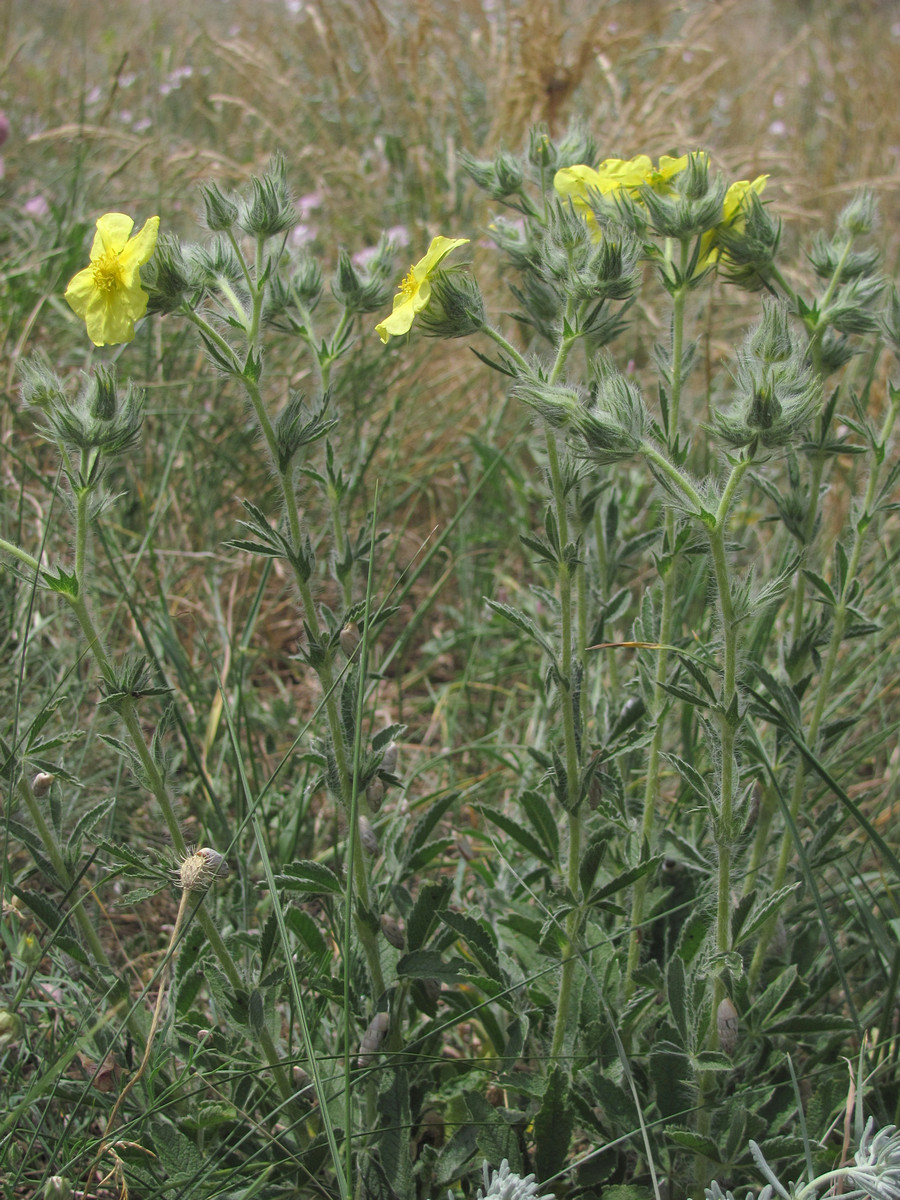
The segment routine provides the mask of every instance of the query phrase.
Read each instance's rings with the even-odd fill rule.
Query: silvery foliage
[[[752,1192],[747,1193],[746,1200],[771,1200],[776,1194],[784,1200],[813,1200],[826,1189],[830,1191],[839,1179],[843,1179],[842,1200],[900,1200],[900,1132],[893,1124],[874,1132],[874,1119],[869,1117],[852,1162],[807,1182],[799,1181],[786,1187],[777,1179],[756,1143],[751,1141],[750,1148],[757,1165],[769,1182],[755,1198]],[[735,1200],[733,1193],[722,1189],[716,1181],[705,1192],[706,1200]]]
[[[477,1200],[555,1200],[553,1193],[541,1196],[533,1174],[523,1177],[510,1170],[508,1162],[505,1158],[501,1163],[499,1170],[491,1172],[487,1163],[483,1163],[484,1192],[480,1187],[477,1194]],[[448,1191],[448,1200],[453,1200],[453,1193]]]

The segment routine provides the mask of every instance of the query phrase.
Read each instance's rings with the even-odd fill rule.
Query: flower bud
[[[792,328],[787,307],[783,302],[766,299],[763,303],[763,316],[761,321],[748,337],[748,347],[752,354],[764,362],[773,363],[786,361],[794,353],[799,351],[798,340]]]
[[[71,1200],[74,1194],[71,1185],[66,1177],[59,1175],[53,1175],[48,1178],[44,1186],[43,1194],[44,1200]]]
[[[361,634],[358,626],[354,621],[344,626],[339,635],[339,640],[342,651],[349,658],[353,655],[360,643],[361,639]]]
[[[725,1054],[731,1055],[736,1048],[738,1042],[739,1024],[738,1014],[733,1002],[726,996],[718,1005],[716,1020],[717,1033],[720,1047]]]
[[[366,817],[361,815],[358,820],[358,825],[360,841],[364,849],[370,856],[374,856],[378,853],[379,847],[377,836],[371,823]]]
[[[163,235],[158,240],[154,257],[142,270],[142,283],[149,296],[147,311],[163,314],[174,312],[180,307],[190,286],[190,270],[183,253],[180,241],[172,235]]]
[[[204,223],[211,232],[225,232],[230,230],[236,222],[238,215],[238,205],[223,193],[215,182],[201,184],[201,195],[204,207]]]
[[[48,793],[56,777],[48,772],[38,772],[33,778],[31,784],[32,792],[36,798],[42,798]]]
[[[873,192],[867,188],[855,195],[839,215],[838,222],[839,228],[853,237],[866,235],[872,232],[877,220],[877,201]]]
[[[531,128],[529,138],[528,160],[533,166],[546,171],[555,169],[558,158],[556,149],[545,126],[539,125]]]
[[[375,1057],[389,1027],[390,1023],[389,1013],[384,1012],[376,1014],[365,1031],[359,1049],[358,1066],[363,1067]]]
[[[366,785],[366,799],[369,807],[373,813],[378,813],[382,804],[385,792],[384,783],[377,775]]]
[[[381,770],[388,774],[395,774],[398,761],[398,748],[395,742],[391,741],[384,751],[381,763]]]
[[[98,420],[109,421],[115,417],[118,405],[116,374],[114,366],[98,365],[90,377],[84,393],[90,415]]]
[[[431,292],[427,307],[418,315],[419,323],[425,335],[444,338],[455,338],[468,336],[481,330],[486,322],[482,295],[476,280],[469,272],[458,270],[438,271],[430,279]]]
[[[0,1051],[15,1045],[20,1041],[23,1027],[21,1019],[17,1014],[7,1009],[0,1009]]]
[[[24,934],[20,937],[16,947],[15,957],[26,966],[32,966],[40,962],[43,952],[40,942],[33,934]]]
[[[386,940],[396,949],[403,950],[406,944],[405,932],[401,924],[392,917],[386,914],[382,914],[380,918],[380,923],[382,932]]]
[[[276,157],[263,178],[251,178],[252,195],[242,200],[238,207],[237,224],[249,235],[262,238],[269,238],[285,232],[297,222],[297,211],[292,201],[286,179],[285,164],[282,158]]]
[[[500,150],[495,157],[494,161],[495,179],[494,185],[490,192],[492,198],[499,200],[509,195],[520,191],[523,183],[523,167],[518,158],[506,151]]]

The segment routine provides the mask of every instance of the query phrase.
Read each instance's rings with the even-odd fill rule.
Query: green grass
[[[712,1178],[737,1192],[766,1182],[749,1144],[756,1141],[779,1178],[812,1180],[860,1142],[863,1112],[881,1126],[898,1122],[897,602],[894,450],[825,457],[817,499],[815,435],[865,444],[864,413],[877,431],[890,411],[897,364],[881,325],[854,341],[866,350],[824,381],[839,394],[831,422],[806,421],[792,452],[758,460],[716,528],[674,510],[640,455],[564,483],[578,431],[555,435],[507,386],[468,347],[496,360],[502,350],[485,336],[382,346],[373,331],[400,277],[436,233],[465,238],[489,318],[516,349],[540,355],[548,373],[558,347],[507,316],[529,306],[507,288],[523,281],[484,232],[501,207],[472,184],[462,157],[521,151],[536,120],[558,139],[579,118],[599,142],[599,158],[708,149],[728,180],[771,174],[764,198],[784,224],[775,290],[822,296],[805,254],[862,183],[877,192],[882,223],[868,239],[895,273],[899,133],[889,104],[900,48],[887,10],[871,4],[790,7],[540,4],[250,6],[238,0],[184,13],[177,5],[2,5],[0,100],[11,122],[0,183],[3,541],[0,599],[4,858],[0,995],[0,1197],[41,1196],[52,1175],[98,1198],[336,1196],[412,1200],[476,1194],[482,1161],[536,1174],[542,1191],[573,1197],[699,1196]],[[201,180],[240,189],[281,150],[294,194],[308,198],[298,223],[326,282],[316,311],[263,325],[248,341],[265,352],[260,405],[272,421],[296,391],[313,407],[323,395],[321,343],[345,318],[330,288],[341,247],[353,255],[395,229],[381,308],[348,316],[352,339],[330,367],[329,430],[278,475],[244,373],[213,368],[182,315],[150,316],[131,345],[94,350],[61,294],[85,263],[96,216],[117,209],[203,244]],[[84,562],[75,551],[87,526],[42,410],[22,403],[20,361],[41,354],[71,397],[101,362],[146,393],[141,439],[107,467],[101,493],[115,502],[90,526]],[[693,480],[725,481],[730,466],[705,423],[735,399],[735,353],[760,304],[719,277],[686,297],[685,332],[699,347],[680,405],[687,458],[660,428],[654,444]],[[628,324],[610,352],[655,419],[674,306],[648,265]],[[247,550],[287,524],[288,496],[316,554],[307,592],[297,563]],[[173,885],[185,843],[221,851],[231,871],[195,895]],[[585,678],[583,703],[560,680],[567,586]],[[782,507],[793,496],[807,524],[805,558],[766,605],[755,598],[799,550]],[[716,710],[734,637],[741,719],[734,747]],[[718,538],[744,620],[729,627],[709,564]],[[888,487],[853,556],[860,505],[874,466]],[[36,558],[78,575],[76,595],[35,587]],[[350,618],[366,636],[363,680],[336,636]],[[739,1015],[737,1044],[724,1053],[715,1013],[725,994]],[[562,519],[579,548],[567,567],[544,547]],[[593,351],[574,345],[564,378],[587,388]],[[723,762],[734,768],[735,829],[722,831]],[[397,769],[379,777],[385,729],[400,748]],[[840,592],[840,543],[861,589]],[[103,638],[105,666],[85,640],[86,611]],[[391,1012],[383,1039],[361,1042],[381,1012]],[[382,915],[405,931],[401,950],[382,934]],[[347,572],[336,569],[337,544],[353,547]],[[212,319],[244,354],[248,340]],[[161,987],[160,1030],[147,1036]]]

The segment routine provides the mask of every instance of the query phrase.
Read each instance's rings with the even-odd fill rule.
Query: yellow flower
[[[561,169],[555,174],[554,185],[557,192],[570,200],[574,208],[585,220],[591,230],[593,241],[599,241],[602,235],[591,207],[590,198],[592,194],[608,195],[620,190],[626,190],[635,195],[642,186],[648,186],[662,193],[673,191],[670,180],[688,165],[688,154],[678,157],[662,156],[656,168],[648,155],[640,155],[630,160],[610,158],[605,160],[595,169],[583,164]]]
[[[148,262],[155,250],[158,234],[159,216],[150,217],[136,236],[130,236],[134,223],[126,214],[108,213],[96,220],[97,229],[90,255],[90,265],[73,277],[65,293],[65,298],[74,312],[85,320],[88,336],[96,346],[117,344],[131,341],[134,336],[134,322],[144,316],[149,298],[140,285],[139,267]]]
[[[390,336],[398,336],[408,332],[416,315],[427,306],[431,293],[430,276],[452,250],[467,243],[470,239],[451,239],[440,236],[433,239],[425,256],[411,268],[400,284],[398,294],[394,297],[392,313],[375,328],[384,343],[388,342]]]
[[[705,233],[702,238],[697,270],[702,270],[718,261],[720,254],[718,243],[718,230],[723,228],[738,233],[743,231],[746,221],[746,211],[750,203],[750,193],[762,194],[769,176],[761,175],[751,182],[744,180],[734,182],[728,189],[724,198],[722,218],[716,228]]]

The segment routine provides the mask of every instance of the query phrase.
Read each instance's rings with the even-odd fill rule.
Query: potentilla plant
[[[872,404],[873,367],[857,387],[839,372],[881,328],[896,342],[895,317],[877,307],[886,294],[877,252],[865,243],[875,220],[871,195],[848,204],[831,239],[817,238],[810,256],[821,290],[798,293],[781,272],[780,224],[763,201],[769,176],[731,182],[713,169],[707,153],[600,160],[592,138],[578,131],[558,145],[538,129],[525,154],[464,163],[476,183],[517,215],[496,217],[487,230],[509,270],[517,334],[491,321],[473,275],[445,260],[461,239],[440,238],[404,279],[391,316],[376,327],[383,340],[416,327],[437,338],[471,337],[478,358],[507,378],[511,395],[535,414],[547,504],[542,528],[521,538],[552,586],[530,587],[544,609],[487,601],[544,659],[549,707],[559,732],[547,747],[528,747],[539,776],[524,779],[518,798],[525,827],[538,836],[558,820],[568,828],[562,874],[545,898],[541,946],[559,956],[557,1002],[543,1014],[547,1081],[536,1127],[540,1179],[563,1164],[538,1136],[552,1125],[558,1148],[578,1121],[592,1122],[581,1088],[605,1106],[606,1082],[584,1032],[588,1013],[614,1036],[618,1049],[606,1070],[629,1074],[629,1052],[644,1058],[662,1115],[674,1119],[671,1142],[715,1161],[733,1141],[728,1117],[741,1018],[781,970],[768,951],[777,919],[789,913],[796,865],[816,890],[798,825],[810,770],[871,830],[822,761],[833,677],[849,635],[875,629],[858,606],[863,545],[897,480],[887,455],[900,395],[891,387],[878,415]],[[722,282],[763,295],[757,317],[706,396],[694,386],[699,319],[714,329]],[[817,541],[828,474],[849,454],[869,465],[850,530],[825,553]],[[668,335],[653,351],[654,384],[624,365],[638,299],[651,287],[669,302]],[[692,912],[659,918],[666,893],[662,870],[684,864],[696,874]],[[616,527],[638,478],[638,503],[660,513],[657,528],[635,544]],[[844,1011],[833,1028],[861,1030],[859,1014],[846,977],[841,977]],[[631,893],[627,919],[614,920],[611,896]],[[665,1018],[653,1019],[647,1008],[661,989],[669,1001]],[[641,589],[633,587],[635,550],[643,550]],[[508,822],[502,832],[528,844]],[[878,837],[894,872],[898,860]],[[780,843],[775,871],[764,870]]]

